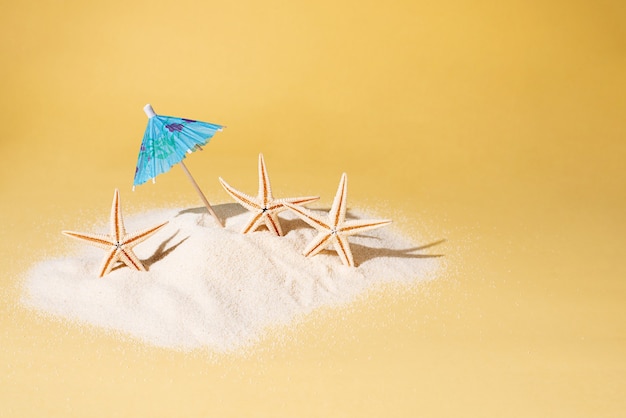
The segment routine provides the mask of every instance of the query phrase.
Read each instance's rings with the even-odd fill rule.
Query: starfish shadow
[[[155,263],[163,259],[189,238],[189,236],[184,238],[175,244],[166,249],[167,246],[174,238],[181,231],[176,231],[173,235],[161,243],[152,256],[142,261],[147,270],[149,270],[150,266]]]
[[[295,231],[295,230],[311,228],[308,224],[299,218],[291,219],[285,219],[279,215],[280,221],[282,228],[284,236],[291,231]]]
[[[225,220],[229,218],[234,217],[246,212],[246,209],[237,203],[223,203],[225,204],[212,205],[212,207],[220,219]],[[187,214],[198,214],[196,215],[208,214],[207,208],[203,206],[199,207],[191,208],[179,211],[176,217]]]
[[[420,254],[415,252],[424,250],[446,242],[445,238],[431,243],[420,246],[410,248],[402,249],[376,248],[354,243],[350,243],[355,263],[357,265],[369,260],[380,257],[399,258],[411,258],[415,259],[430,258],[436,258],[443,257],[445,254]]]

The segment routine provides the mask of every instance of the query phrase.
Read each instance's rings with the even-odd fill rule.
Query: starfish
[[[230,195],[234,199],[253,214],[249,221],[243,226],[242,233],[245,234],[256,230],[264,223],[270,232],[277,236],[282,236],[283,232],[277,214],[287,209],[284,204],[302,205],[319,199],[319,196],[315,196],[291,198],[275,199],[272,194],[270,182],[263,155],[259,154],[258,166],[259,176],[259,189],[257,197],[250,196],[235,189],[228,184],[220,177],[219,180],[222,185]]]
[[[318,235],[313,239],[302,253],[307,257],[316,255],[332,243],[343,264],[353,267],[355,266],[352,254],[347,237],[362,232],[374,229],[390,224],[392,220],[345,220],[347,195],[347,174],[343,173],[340,181],[339,186],[327,219],[320,217],[301,207],[287,203],[285,205],[307,223],[319,231]]]
[[[129,267],[138,271],[146,271],[145,267],[133,252],[133,247],[145,240],[168,223],[166,222],[154,227],[143,230],[132,234],[128,234],[125,229],[122,215],[119,194],[119,190],[115,189],[111,211],[110,224],[110,234],[95,234],[81,233],[69,231],[61,231],[64,235],[81,240],[85,241],[89,244],[103,249],[107,251],[100,270],[99,277],[102,277],[110,272],[117,261],[121,261]]]

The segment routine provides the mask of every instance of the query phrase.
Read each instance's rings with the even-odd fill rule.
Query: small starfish
[[[332,243],[341,260],[344,264],[354,268],[354,261],[347,237],[351,235],[381,227],[390,224],[392,220],[345,220],[347,195],[347,174],[343,173],[340,182],[338,189],[331,208],[328,214],[328,221],[322,218],[301,207],[287,203],[285,205],[311,226],[319,231],[318,235],[310,242],[303,252],[305,256],[309,257],[317,254]]]
[[[319,196],[315,196],[291,198],[274,199],[272,194],[269,177],[266,168],[263,155],[259,154],[258,166],[259,176],[259,189],[257,197],[253,197],[243,193],[228,185],[220,176],[219,181],[228,193],[239,203],[254,214],[244,226],[242,230],[244,234],[257,230],[264,222],[270,232],[278,236],[282,236],[283,232],[277,214],[287,209],[284,204],[302,205],[319,199]]]
[[[110,272],[117,261],[121,261],[129,267],[138,271],[146,271],[144,266],[134,253],[132,249],[136,245],[144,241],[151,235],[156,232],[169,222],[163,223],[155,227],[146,229],[132,234],[128,234],[125,229],[122,216],[119,194],[118,189],[115,189],[111,212],[110,225],[110,234],[91,234],[68,231],[61,231],[64,235],[85,241],[89,244],[107,250],[107,254],[100,270],[99,277],[102,277]]]

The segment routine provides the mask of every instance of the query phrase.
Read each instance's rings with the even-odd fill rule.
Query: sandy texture
[[[218,206],[218,213],[226,218],[226,229],[218,228],[204,209],[175,210],[171,209],[156,210],[127,218],[126,223],[129,232],[169,219],[169,224],[150,239],[135,248],[149,272],[136,272],[120,264],[107,276],[98,280],[97,274],[104,252],[96,248],[78,245],[79,252],[67,257],[42,261],[31,268],[25,281],[23,303],[41,311],[119,331],[158,346],[188,350],[203,347],[219,352],[235,350],[254,343],[269,326],[284,325],[322,306],[346,304],[370,288],[382,283],[395,282],[410,284],[435,278],[442,260],[399,235],[390,226],[350,238],[357,268],[343,267],[335,251],[328,250],[310,258],[303,257],[300,252],[317,232],[288,212],[280,214],[286,236],[277,238],[265,230],[243,235],[238,231],[249,215],[234,203]],[[372,218],[368,215],[351,211],[349,217]]]

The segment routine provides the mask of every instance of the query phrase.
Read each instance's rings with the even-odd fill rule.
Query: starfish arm
[[[256,201],[257,199],[253,197],[239,191],[233,188],[220,177],[219,180],[222,185],[229,195],[248,210],[253,211],[257,211],[263,209]]]
[[[316,229],[320,231],[328,231],[331,229],[327,222],[323,220],[319,217],[315,215],[308,210],[296,205],[288,203],[284,203],[284,206],[288,208],[297,215],[303,220],[310,225]]]
[[[110,218],[110,235],[81,233],[70,231],[61,231],[64,235],[87,242],[92,245],[106,250],[106,255],[102,263],[99,273],[99,277],[102,277],[110,272],[117,261],[121,261],[128,266],[137,270],[145,271],[144,266],[132,251],[132,247],[142,242],[167,224],[168,222],[131,234],[127,234],[124,226],[121,208],[119,190],[115,188]]]
[[[333,244],[335,249],[344,265],[347,265],[354,268],[354,263],[352,254],[347,238],[338,234],[335,239]]]
[[[310,203],[314,201],[319,200],[320,196],[305,196],[307,197],[303,197],[285,198],[276,200],[273,202],[275,206],[279,205],[283,205],[284,203],[288,203],[296,205],[304,205]]]
[[[260,152],[259,156],[258,167],[259,184],[259,188],[258,199],[263,203],[261,204],[265,207],[273,200],[270,182],[269,176],[266,167],[263,156]]]
[[[110,234],[114,238],[118,243],[125,234],[125,230],[122,216],[120,199],[119,190],[115,188],[111,211],[110,222]]]
[[[319,196],[312,196],[310,197],[291,198],[277,199],[273,200],[267,207],[268,211],[275,213],[280,213],[286,210],[287,208],[283,203],[291,203],[297,205],[303,205],[308,203],[319,199]]]
[[[134,246],[144,241],[163,227],[169,223],[167,221],[163,223],[154,227],[145,229],[141,231],[131,234],[129,234],[123,237],[123,244],[132,248]]]
[[[266,213],[265,219],[265,223],[267,227],[274,235],[279,236],[283,236],[283,232],[276,212],[272,213]]]
[[[81,233],[70,231],[62,231],[62,235],[63,234],[72,238],[78,239],[86,242],[94,246],[104,249],[110,249],[114,244],[111,239],[108,235],[100,234],[95,234]]]
[[[119,253],[115,246],[108,251],[106,256],[103,260],[100,270],[99,275],[100,278],[109,273],[115,264],[115,262],[119,260]]]
[[[131,248],[121,248],[119,252],[119,259],[125,264],[129,267],[135,270],[140,271],[147,271],[143,265]]]
[[[351,220],[343,223],[338,230],[340,231],[341,235],[347,236],[379,228],[388,225],[393,221],[389,220]]]
[[[307,246],[304,250],[303,253],[304,256],[309,257],[313,256],[317,254],[326,248],[327,244],[329,244],[332,239],[333,235],[328,232],[320,232]]]
[[[330,211],[329,212],[329,217],[332,227],[336,227],[344,222],[347,206],[347,174],[343,173],[341,177],[339,185]]]
[[[256,211],[246,224],[244,226],[242,229],[242,233],[245,234],[255,231],[260,225],[263,221],[263,212],[257,211]]]

